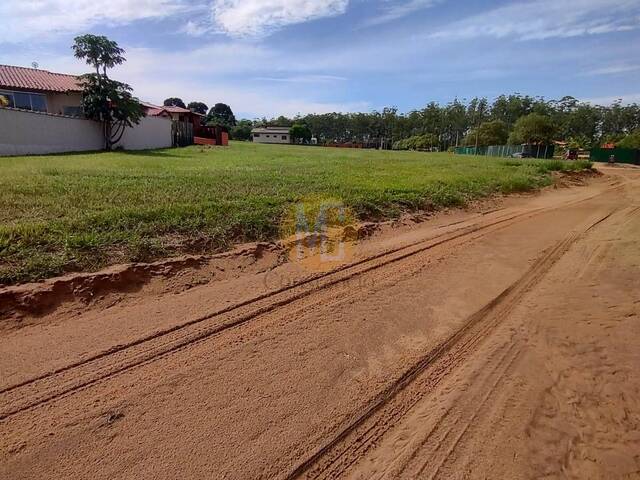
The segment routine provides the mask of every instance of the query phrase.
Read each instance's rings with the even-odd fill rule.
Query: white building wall
[[[101,124],[90,120],[58,116],[35,112],[0,108],[0,155],[22,155],[101,150],[104,146],[104,142]],[[140,123],[132,128],[128,128],[118,146],[132,150],[160,148],[170,147],[172,143],[171,134],[171,122],[168,118],[154,117],[144,117]]]
[[[252,134],[254,144],[255,143],[280,144],[287,144],[291,143],[289,134],[260,133],[258,137],[256,134]]]

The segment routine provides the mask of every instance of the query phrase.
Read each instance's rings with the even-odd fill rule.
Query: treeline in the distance
[[[304,125],[320,144],[337,143],[348,143],[377,144],[401,149],[410,148],[436,148],[444,150],[457,145],[481,146],[529,143],[550,143],[554,141],[566,141],[572,148],[590,148],[610,143],[630,148],[640,148],[640,106],[636,104],[624,105],[619,101],[609,106],[592,105],[568,96],[558,100],[546,100],[540,97],[513,94],[499,96],[491,103],[485,98],[475,98],[469,101],[455,100],[445,105],[432,102],[420,109],[401,114],[395,107],[367,113],[334,113],[301,115],[291,118],[282,116],[270,119],[240,120],[233,126],[229,125],[232,138],[239,140],[250,140],[251,128],[258,126],[283,126]]]

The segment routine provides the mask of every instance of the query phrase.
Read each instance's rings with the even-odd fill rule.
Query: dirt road
[[[554,189],[538,195],[505,200],[491,207],[440,215],[430,221],[397,226],[354,245],[354,257],[331,272],[309,272],[292,263],[282,264],[269,249],[224,261],[207,270],[154,281],[126,292],[63,302],[40,315],[23,314],[0,321],[0,479],[103,479],[302,478],[405,479],[464,478],[640,478],[640,168],[603,168],[605,175],[579,187]]]

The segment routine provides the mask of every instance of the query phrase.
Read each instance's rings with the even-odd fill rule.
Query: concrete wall
[[[52,115],[43,113],[0,108],[0,155],[19,155],[101,150],[104,146],[101,124],[90,120]],[[171,120],[160,117],[144,117],[139,124],[127,130],[118,146],[132,150],[170,147],[172,143],[171,134]]]
[[[138,150],[172,147],[171,124],[171,120],[165,117],[146,117],[141,119],[140,123],[132,128],[127,128],[121,140],[116,146],[124,148],[126,150]]]
[[[100,150],[104,144],[101,125],[97,122],[69,117],[62,117],[41,113],[0,108],[0,155],[40,154],[79,151]]]

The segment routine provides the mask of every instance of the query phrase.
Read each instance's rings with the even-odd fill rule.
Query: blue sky
[[[430,101],[446,102],[454,98],[489,97],[516,92],[549,98],[571,95],[589,102],[606,104],[620,97],[626,102],[640,102],[640,0],[623,0],[321,0],[0,0],[0,18],[9,19],[0,32],[0,63],[28,66],[35,61],[43,69],[72,73],[85,73],[86,66],[73,58],[70,48],[75,34],[92,33],[107,35],[126,49],[127,63],[113,72],[113,77],[131,84],[139,98],[156,103],[171,95],[212,105],[220,101],[230,104],[239,118],[333,111],[365,111],[396,105],[402,112],[421,107]]]

